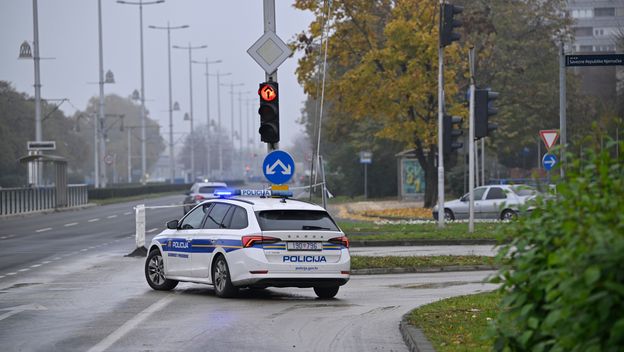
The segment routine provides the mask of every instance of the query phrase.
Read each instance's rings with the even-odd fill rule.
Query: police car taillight
[[[281,241],[277,238],[259,235],[249,235],[247,236],[243,236],[242,239],[243,248],[247,248],[252,247],[256,244],[266,244],[275,243]]]
[[[203,196],[199,195],[195,195],[195,200],[198,201],[203,200],[204,198]]]
[[[330,243],[343,245],[344,247],[349,248],[349,241],[347,237],[345,236],[340,236],[342,237],[338,237],[329,239],[329,241]]]

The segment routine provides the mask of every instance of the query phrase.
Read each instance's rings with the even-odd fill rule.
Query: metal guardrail
[[[57,197],[57,187],[13,188],[0,189],[0,215],[10,215],[41,211],[69,207],[74,207],[87,204],[88,202],[87,185],[67,185],[65,197]]]

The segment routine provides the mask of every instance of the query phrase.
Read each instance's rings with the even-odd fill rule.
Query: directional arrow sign
[[[542,162],[543,166],[546,171],[550,171],[556,164],[557,163],[557,159],[555,155],[553,154],[545,154],[542,160]]]
[[[295,170],[295,166],[293,158],[286,152],[279,150],[277,150],[270,153],[265,157],[262,168],[264,175],[268,181],[274,184],[283,184],[288,182],[292,177]]]
[[[540,135],[548,151],[552,148],[552,147],[557,141],[559,137],[559,131],[557,130],[540,130]]]

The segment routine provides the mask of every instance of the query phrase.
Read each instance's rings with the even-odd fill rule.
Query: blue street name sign
[[[266,179],[273,184],[285,184],[291,179],[295,171],[295,164],[293,158],[286,152],[280,150],[276,150],[268,154],[265,158],[263,163],[262,170]]]
[[[556,165],[557,161],[557,157],[553,154],[545,154],[543,157],[542,162],[543,166],[546,171],[549,171]]]

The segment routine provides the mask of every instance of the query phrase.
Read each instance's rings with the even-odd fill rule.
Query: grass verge
[[[437,224],[433,223],[413,224],[378,224],[366,222],[338,222],[340,228],[348,235],[351,240],[399,240],[422,239],[484,239],[505,240],[508,238],[503,232],[508,223],[475,223],[475,231],[472,233],[468,233],[468,223],[447,223],[444,228],[440,229]]]
[[[182,202],[184,195],[178,191],[174,192],[168,192],[145,194],[140,195],[125,197],[119,197],[103,199],[94,199],[90,200],[89,199],[90,203],[94,203],[98,205],[103,205],[119,203],[128,202],[138,200],[157,198],[165,196],[180,195],[180,202]]]
[[[411,312],[408,319],[411,324],[422,330],[437,352],[475,351],[492,351],[494,339],[486,337],[486,333],[491,320],[498,315],[498,306],[502,296],[499,292],[495,291],[446,299],[420,307]]]
[[[379,257],[371,256],[351,256],[351,269],[387,268],[407,268],[430,267],[453,266],[495,265],[497,264],[496,258],[484,256],[397,256],[383,256]]]

